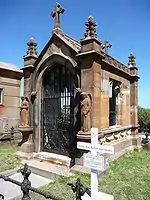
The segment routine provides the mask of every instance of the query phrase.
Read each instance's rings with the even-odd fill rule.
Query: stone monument
[[[89,136],[90,138],[91,124],[91,115],[92,99],[92,95],[90,93],[84,92],[80,92],[80,101],[81,117],[81,129],[78,133],[78,137],[87,137]]]
[[[22,139],[18,144],[18,145],[20,148],[21,153],[22,155],[24,151],[25,155],[26,153],[30,153],[34,151],[33,140],[32,141],[33,128],[30,126],[29,121],[29,101],[28,97],[24,96],[22,98],[21,96],[22,104],[21,102],[20,113],[20,125],[18,129],[22,134]],[[28,155],[29,157],[29,154]]]
[[[50,13],[54,20],[54,28],[48,42],[38,54],[36,49],[37,43],[32,37],[27,44],[28,48],[26,55],[23,57],[24,61],[24,67],[22,68],[24,76],[24,96],[28,98],[29,102],[22,103],[21,114],[21,123],[19,128],[23,135],[23,139],[20,144],[23,151],[30,154],[32,148],[34,157],[41,156],[56,164],[65,163],[67,167],[80,163],[81,153],[77,148],[77,141],[83,141],[90,142],[91,138],[91,128],[94,127],[98,128],[98,139],[100,144],[108,144],[113,145],[116,149],[114,156],[118,156],[124,153],[126,149],[141,148],[138,132],[138,117],[137,113],[138,103],[138,69],[135,62],[135,58],[132,53],[129,57],[129,62],[128,67],[108,54],[108,50],[111,46],[106,40],[104,44],[99,38],[96,31],[96,23],[91,15],[85,24],[86,28],[84,36],[79,42],[65,33],[61,28],[60,17],[64,10],[58,3],[55,3],[55,10]],[[34,136],[32,143],[32,135]],[[70,165],[69,162],[74,163]]]
[[[21,97],[22,101],[22,103],[20,109],[20,118],[21,122],[20,125],[23,126],[29,126],[29,101],[27,97]]]

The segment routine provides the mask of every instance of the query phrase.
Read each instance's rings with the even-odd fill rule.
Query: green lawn
[[[21,164],[21,160],[15,155],[15,153],[17,150],[17,145],[15,144],[6,144],[8,145],[4,144],[6,145],[1,145],[0,148],[0,172],[11,169],[15,168]]]
[[[106,174],[104,175],[102,179],[99,180],[99,189],[104,192],[114,195],[115,199],[116,200],[149,200],[150,198],[150,152],[145,150],[140,151],[142,152],[134,152],[130,155],[126,155],[111,163],[110,167]],[[53,183],[51,183],[48,185],[43,187],[42,189],[49,191],[52,193],[64,198],[64,199],[69,200],[74,199],[74,196],[69,186],[67,186],[67,183],[70,182],[74,183],[76,181],[77,177],[80,177],[82,183],[86,186],[90,186],[90,179],[88,175],[84,174],[76,174],[73,176],[68,178],[64,177],[60,177],[55,179]],[[31,196],[32,196],[32,200],[43,200],[46,199],[40,196],[41,195],[36,195],[32,193]]]

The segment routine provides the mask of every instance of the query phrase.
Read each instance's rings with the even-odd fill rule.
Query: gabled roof
[[[62,39],[65,43],[73,49],[78,53],[79,49],[80,51],[81,45],[78,41],[66,34],[58,34],[56,33],[58,37]]]
[[[68,46],[77,53],[78,53],[81,47],[80,43],[68,35],[63,33],[59,33],[59,34],[55,32],[54,33],[50,39],[47,43],[44,48],[39,55],[34,65],[35,66],[37,66],[40,61],[42,58],[45,52],[46,52],[50,45],[52,40],[53,40],[54,37],[57,37],[61,40]]]
[[[76,52],[76,54],[80,51],[81,47],[81,44],[76,40],[68,35],[64,33],[58,33],[54,32],[54,33],[39,55],[34,65],[35,66],[37,66],[40,61],[42,57],[49,47],[50,44],[54,37],[57,37],[61,39],[59,40],[61,40],[69,47]],[[110,65],[114,65],[114,62],[118,64],[116,65],[119,65],[119,68],[124,71],[128,73],[129,73],[129,68],[125,65],[116,59],[112,57],[109,55],[107,55],[102,49],[102,53],[105,58]]]

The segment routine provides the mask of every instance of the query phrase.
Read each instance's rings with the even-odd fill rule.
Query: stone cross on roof
[[[56,32],[54,31],[59,32],[60,32],[61,28],[60,30],[60,16],[59,15],[63,13],[64,13],[65,10],[61,7],[59,3],[55,3],[54,8],[55,6],[55,11],[53,11],[51,12],[51,16],[55,19],[53,32]]]
[[[95,38],[93,37],[97,38],[96,30],[96,26],[97,26],[95,22],[94,21],[93,17],[91,16],[89,16],[88,21],[84,24],[87,26],[85,35],[85,39],[86,37],[90,37]]]
[[[107,41],[109,40],[105,40],[104,42],[104,46],[101,48],[105,50],[104,51],[107,55],[108,53],[108,48],[111,48],[113,46]]]

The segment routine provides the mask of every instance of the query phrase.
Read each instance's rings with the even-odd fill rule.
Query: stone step
[[[45,161],[41,161],[38,159],[31,159],[27,160],[22,160],[22,164],[23,164],[27,163],[29,167],[30,168],[32,173],[42,176],[46,178],[53,179],[58,176],[62,175],[63,176],[68,176],[72,175],[70,173],[70,169],[68,167],[60,165],[55,164]]]

